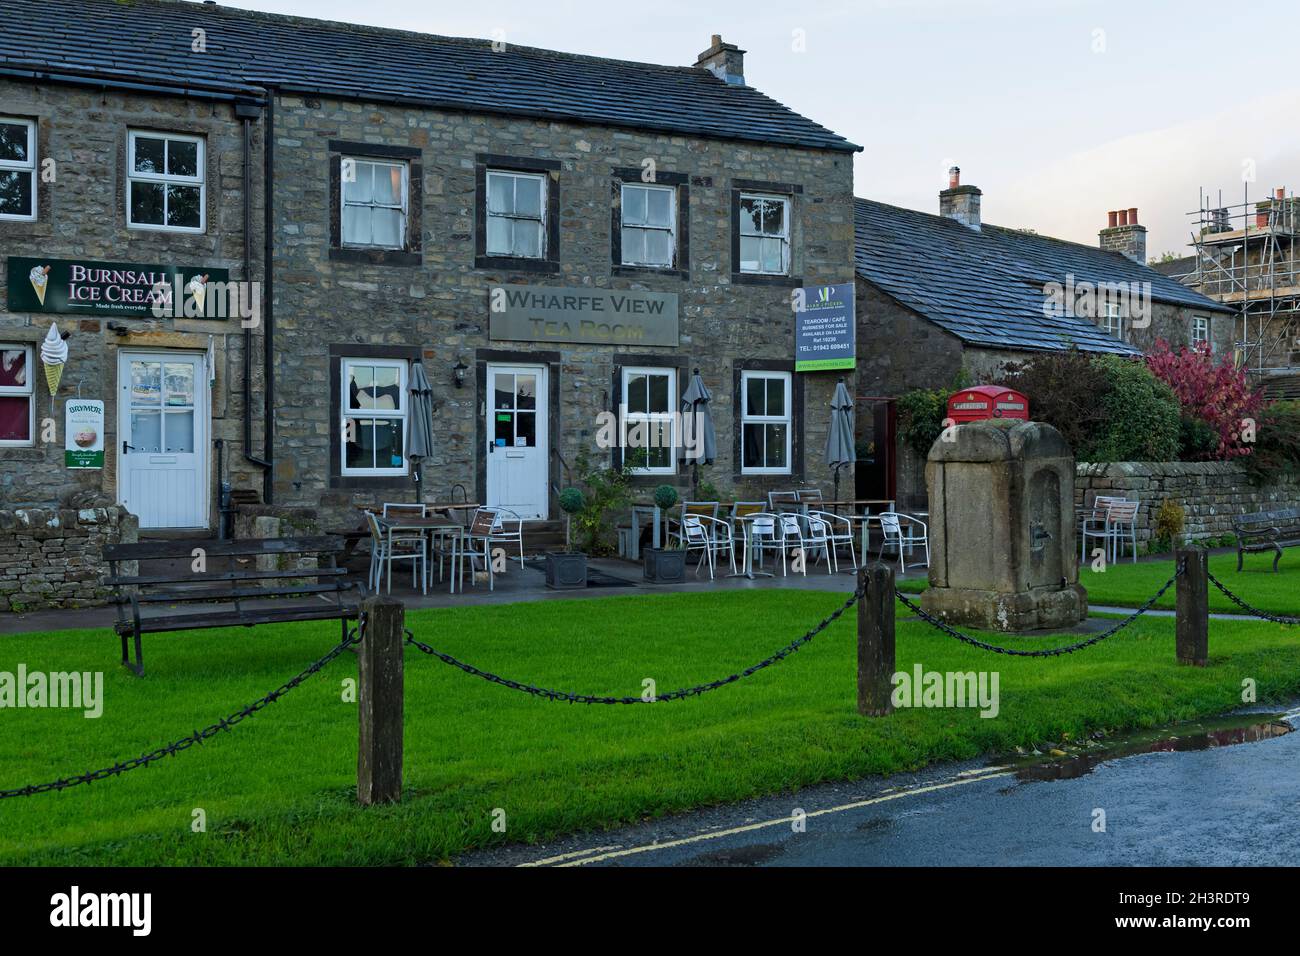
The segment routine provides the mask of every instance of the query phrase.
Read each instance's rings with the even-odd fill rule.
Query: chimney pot
[[[1135,207],[1130,207],[1128,211],[1128,217],[1129,225],[1135,226],[1139,224],[1138,215],[1138,209]]]
[[[949,188],[957,188],[960,184],[960,168],[955,165],[949,168]]]
[[[720,34],[712,34],[710,48],[699,54],[694,66],[707,69],[730,85],[745,85],[743,72],[745,51],[732,44],[725,43]]]
[[[1275,198],[1279,200],[1285,199],[1285,187],[1278,187],[1275,191]]]
[[[1108,211],[1108,228],[1115,228],[1118,223],[1118,211]]]
[[[1118,226],[1128,226],[1128,210],[1122,209],[1118,211]]]

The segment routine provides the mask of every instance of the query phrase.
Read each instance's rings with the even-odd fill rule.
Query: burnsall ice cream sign
[[[95,261],[9,256],[7,273],[8,311],[17,312],[115,316],[148,318],[153,316],[153,307],[160,289],[185,288],[196,276],[206,281],[228,282],[228,270],[201,266],[149,265]]]
[[[625,344],[675,346],[679,344],[677,294],[588,288],[557,288],[504,285],[489,289],[490,339],[499,341],[556,342],[595,344]]]

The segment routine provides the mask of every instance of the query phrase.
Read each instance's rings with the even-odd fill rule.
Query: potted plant
[[[571,487],[563,490],[558,497],[559,505],[566,515],[566,548],[564,552],[548,551],[545,556],[545,571],[546,587],[554,589],[577,589],[587,587],[587,555],[580,551],[573,551],[571,546],[570,523],[573,515],[583,511],[587,504],[584,496],[579,489]]]
[[[663,548],[648,548],[643,551],[645,580],[658,583],[681,583],[685,578],[685,566],[686,552],[681,546],[681,541],[668,538]],[[678,502],[678,492],[671,486],[663,483],[654,490],[654,501],[663,513],[667,512]]]

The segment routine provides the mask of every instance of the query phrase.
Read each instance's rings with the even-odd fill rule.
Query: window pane
[[[512,213],[514,208],[513,193],[513,181],[512,177],[500,174],[489,174],[487,179],[488,191],[488,212],[502,214]]]
[[[0,351],[0,386],[11,387],[24,387],[28,385],[27,349],[5,349]]]
[[[25,124],[0,123],[0,160],[19,162],[30,162],[31,158],[29,153],[28,134],[29,127]]]
[[[536,401],[537,383],[535,375],[526,375],[522,374],[517,376],[516,392],[517,396],[517,408],[522,409],[536,409]]]
[[[511,255],[511,221],[503,218],[494,217],[488,219],[487,228],[487,253],[493,255]]]
[[[648,385],[647,376],[642,373],[629,373],[627,380],[627,412],[632,413],[644,413],[648,411]]]
[[[516,417],[516,446],[519,439],[523,439],[528,447],[536,447],[536,412],[520,412]]]
[[[623,189],[621,218],[623,223],[627,225],[639,225],[646,223],[647,202],[646,191],[643,187],[625,185]]]
[[[741,271],[754,272],[759,271],[760,259],[760,251],[761,239],[742,236],[740,241]]]
[[[650,442],[650,446],[646,450],[646,467],[660,469],[669,468],[672,463],[671,457],[670,438],[666,424],[658,429],[659,434],[657,438]]]
[[[765,414],[766,401],[765,396],[765,380],[757,375],[746,378],[746,392],[745,415],[750,416],[760,416]]]
[[[167,225],[191,228],[198,228],[201,223],[201,189],[196,186],[168,186],[167,211]]]
[[[352,435],[352,440],[345,443],[345,463],[348,468],[374,468],[373,451],[374,447],[373,420],[364,420],[350,419],[346,433]]]
[[[621,259],[624,264],[641,264],[645,262],[645,230],[637,228],[622,228],[621,233]]]
[[[169,140],[167,144],[167,172],[172,175],[185,176],[198,176],[198,144],[194,142]]]
[[[0,215],[29,216],[33,215],[32,196],[32,187],[34,172],[0,171]]]
[[[349,394],[349,408],[354,409],[372,408],[373,398],[371,392],[373,384],[373,370],[370,366],[347,365],[347,371]]]
[[[672,247],[670,234],[663,231],[648,231],[645,236],[646,250],[645,260],[648,264],[660,266],[670,266],[672,262]]]
[[[367,245],[371,244],[370,219],[372,211],[370,207],[361,206],[345,205],[343,210],[342,229],[342,242],[346,244]]]
[[[161,174],[165,172],[165,143],[163,139],[135,136],[134,170],[140,172]]]
[[[164,225],[163,215],[164,188],[163,184],[153,183],[131,182],[130,186],[131,194],[130,206],[132,223],[150,225]]]
[[[186,406],[194,404],[194,388],[195,366],[190,363],[166,363],[164,367],[165,403],[170,406]]]
[[[494,376],[494,407],[501,409],[514,409],[514,374],[499,373]]]
[[[671,410],[669,403],[669,375],[651,375],[649,379],[649,410],[653,412],[665,413]]]
[[[520,257],[541,258],[541,227],[540,223],[516,220],[514,224],[514,237],[513,254]]]
[[[671,226],[671,205],[672,191],[665,189],[647,190],[648,207],[647,212],[647,221],[652,225],[667,227]]]
[[[402,468],[404,463],[403,452],[404,423],[402,419],[382,419],[374,421],[375,446],[375,468]]]
[[[774,378],[767,381],[767,391],[766,414],[772,416],[785,416],[785,390],[783,380]]]
[[[394,165],[376,165],[374,171],[374,202],[389,205],[397,205],[401,204],[402,186],[402,168]]]
[[[539,219],[541,218],[541,202],[542,182],[541,178],[519,177],[515,181],[515,207],[514,211],[516,215]]]
[[[742,441],[742,466],[748,468],[754,468],[763,467],[764,429],[763,424],[747,424],[743,426]]]
[[[162,396],[162,377],[161,364],[156,362],[132,361],[131,366],[131,402],[135,405],[145,404],[150,405],[160,405]]]
[[[30,441],[32,437],[30,429],[30,403],[33,399],[17,396],[0,396],[0,441]]]
[[[783,260],[784,256],[783,241],[775,238],[766,238],[761,240],[761,270],[765,272],[780,273],[785,271]]]
[[[162,451],[161,434],[161,412],[156,409],[134,409],[131,414],[131,433],[129,442],[135,452],[144,453],[158,453]]]
[[[758,235],[761,231],[761,200],[750,198],[742,197],[740,204],[740,230],[742,235]]]
[[[773,468],[783,468],[787,466],[785,449],[787,426],[783,424],[770,424],[765,426],[766,434],[766,467]]]
[[[762,231],[768,235],[785,235],[785,210],[786,204],[783,200],[775,199],[767,199],[763,203]]]
[[[372,244],[390,248],[396,248],[401,246],[402,213],[398,210],[386,208],[372,208],[371,213]]]
[[[194,411],[172,412],[165,415],[165,451],[169,453],[194,453]]]
[[[355,160],[351,160],[341,166],[341,175],[344,201],[350,203],[367,203],[372,200],[373,192],[374,166],[370,163]]]

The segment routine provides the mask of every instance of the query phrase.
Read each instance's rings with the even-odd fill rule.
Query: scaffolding
[[[1251,200],[1248,183],[1243,184],[1243,202],[1225,205],[1221,190],[1216,203],[1202,187],[1198,210],[1188,214],[1192,219],[1192,244],[1195,250],[1191,270],[1181,280],[1221,303],[1238,310],[1234,351],[1239,365],[1258,378],[1300,372],[1300,199],[1279,187],[1263,200]]]

